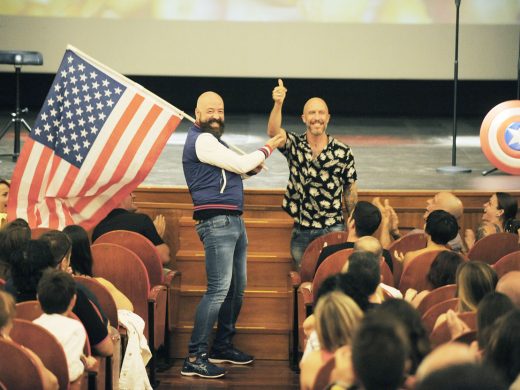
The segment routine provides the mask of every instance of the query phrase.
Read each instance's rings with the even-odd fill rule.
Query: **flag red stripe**
[[[45,171],[47,168],[48,163],[54,154],[52,150],[48,147],[44,146],[34,173],[30,186],[28,196],[28,200],[29,204],[28,209],[28,221],[31,227],[40,225],[42,220],[39,210],[34,206],[39,203],[40,197],[40,192],[42,187],[42,183],[45,177]]]
[[[18,216],[17,210],[18,198],[21,184],[20,180],[14,180],[16,178],[21,178],[25,169],[33,148],[35,142],[32,138],[28,137],[20,154],[12,176],[13,180],[12,179],[9,193],[10,195],[8,203],[8,220],[15,220]]]
[[[144,99],[141,95],[136,94],[125,110],[111,134],[92,169],[90,174],[87,178],[86,182],[77,195],[85,195],[89,190],[97,181],[103,171],[103,168],[124,133],[125,130],[133,117],[142,103]],[[81,210],[81,207],[76,206],[77,209]]]

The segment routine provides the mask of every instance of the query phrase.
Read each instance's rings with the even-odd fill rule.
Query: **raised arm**
[[[273,137],[281,133],[285,136],[285,131],[281,128],[282,118],[282,108],[284,100],[286,95],[287,89],[285,88],[281,79],[278,79],[278,84],[273,90],[272,95],[274,103],[268,122],[267,133],[269,137]]]

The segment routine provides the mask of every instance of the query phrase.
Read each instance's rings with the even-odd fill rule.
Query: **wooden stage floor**
[[[492,168],[480,148],[479,134],[481,118],[460,118],[458,122],[457,155],[457,165],[473,169],[471,173],[461,174],[441,174],[436,172],[436,168],[451,165],[452,118],[369,117],[332,117],[329,125],[329,132],[351,146],[355,157],[359,190],[434,190],[441,189],[452,190],[507,191],[520,189],[520,176],[513,176],[497,171],[488,176],[482,176],[480,172]],[[184,120],[169,140],[159,159],[143,184],[147,186],[186,186],[181,164],[182,148],[190,122]],[[253,151],[264,143],[267,138],[265,131],[267,123],[267,115],[227,115],[224,139],[247,151]],[[284,188],[288,177],[287,165],[283,156],[277,151],[267,162],[268,170],[245,182],[245,188]],[[15,165],[9,157],[0,157],[0,177],[10,178]],[[0,141],[0,153],[12,153],[15,133],[11,130]],[[299,117],[287,116],[284,120],[284,127],[295,132],[303,132],[304,128]],[[0,112],[0,125],[9,118],[7,112]],[[36,114],[25,116],[31,126]],[[22,143],[29,132],[22,130]]]

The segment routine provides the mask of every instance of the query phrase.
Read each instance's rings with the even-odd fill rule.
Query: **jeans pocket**
[[[230,219],[228,215],[221,215],[213,217],[209,220],[211,228],[217,229],[226,227],[230,225]]]

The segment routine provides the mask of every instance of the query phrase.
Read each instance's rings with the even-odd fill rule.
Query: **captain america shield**
[[[480,142],[483,153],[493,166],[505,172],[515,175],[520,175],[520,100],[512,100],[501,103],[493,108],[485,117],[481,126],[480,133]]]

